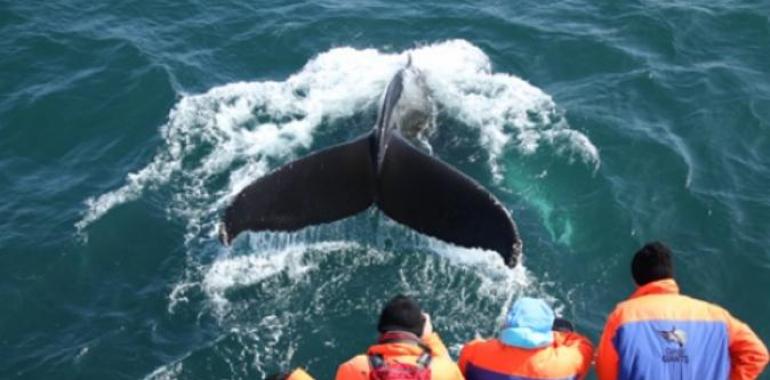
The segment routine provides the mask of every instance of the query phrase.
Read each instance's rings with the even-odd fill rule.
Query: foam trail
[[[437,102],[447,108],[451,114],[465,124],[481,130],[481,144],[489,150],[491,168],[496,180],[502,180],[500,161],[506,146],[513,144],[522,154],[532,154],[544,143],[556,146],[559,153],[576,154],[585,162],[597,168],[600,162],[598,150],[585,135],[570,128],[550,96],[538,88],[515,76],[504,73],[493,73],[490,60],[480,49],[464,40],[454,40],[425,48],[417,49],[412,53],[417,66],[424,68],[429,86]]]
[[[503,264],[496,252],[458,247],[433,238],[427,238],[404,227],[394,223],[381,228],[381,234],[389,239],[397,236],[403,239],[385,251],[368,247],[352,241],[332,241],[304,242],[312,239],[306,231],[294,233],[277,233],[266,239],[257,238],[247,239],[241,246],[233,248],[237,253],[218,256],[211,263],[200,265],[197,271],[176,286],[170,296],[171,303],[170,312],[174,312],[176,304],[188,301],[188,294],[199,291],[204,294],[215,315],[221,319],[228,315],[233,305],[228,295],[233,291],[254,286],[279,274],[284,274],[293,282],[301,281],[308,273],[317,269],[319,262],[323,261],[328,253],[334,253],[334,257],[353,255],[353,260],[346,266],[345,273],[352,274],[374,264],[397,260],[392,252],[415,251],[418,256],[433,260],[431,253],[441,258],[441,273],[433,276],[453,277],[454,268],[462,268],[479,281],[478,293],[490,298],[509,298],[513,294],[533,286],[534,279],[524,266],[520,265],[512,270]],[[424,278],[418,282],[434,283],[436,279]],[[422,264],[417,267],[430,267]]]
[[[292,278],[298,278],[313,268],[312,264],[303,263],[304,255],[309,251],[325,253],[358,247],[356,243],[346,242],[323,242],[312,244],[298,244],[278,249],[271,247],[259,247],[253,250],[257,253],[252,254],[218,259],[210,266],[206,270],[200,285],[213,303],[219,315],[225,310],[229,303],[225,294],[230,290],[250,286],[284,271]]]

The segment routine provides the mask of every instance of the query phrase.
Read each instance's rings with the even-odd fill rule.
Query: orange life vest
[[[381,355],[386,362],[392,362],[418,365],[417,360],[425,350],[414,344],[405,342],[397,342],[395,343],[386,343],[373,345],[368,349],[367,354],[358,355],[339,366],[335,380],[368,380],[370,375],[371,367],[368,355]],[[457,365],[452,360],[439,336],[434,332],[422,341],[431,350],[431,361],[429,365],[433,380],[464,380]]]
[[[570,332],[553,332],[554,340],[550,345],[540,348],[530,349],[508,346],[497,339],[477,340],[468,343],[461,352],[459,363],[462,372],[467,380],[504,379],[514,379],[518,378],[535,379],[583,379],[589,370],[594,348],[588,339],[576,333]]]

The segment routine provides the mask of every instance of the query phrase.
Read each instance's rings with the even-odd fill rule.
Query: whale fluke
[[[418,150],[398,134],[393,134],[380,167],[377,205],[388,217],[421,233],[461,246],[471,248],[481,248],[498,252],[508,266],[515,266],[521,247],[516,228],[507,210],[487,191],[478,183],[458,170]]]
[[[294,231],[310,225],[330,222],[356,214],[368,208],[374,201],[375,171],[373,164],[373,134],[369,133],[353,141],[328,148],[287,164],[275,171],[256,180],[241,191],[227,208],[220,229],[220,239],[227,245],[243,230],[261,231],[265,230],[278,231]]]
[[[421,233],[464,247],[489,249],[498,252],[509,266],[515,266],[520,246],[515,226],[505,208],[477,182],[450,166],[416,149],[397,133],[392,134],[378,170],[374,153],[374,134],[370,133],[351,142],[331,147],[290,163],[255,181],[238,194],[232,204],[226,210],[219,237],[228,245],[241,231],[294,231],[311,225],[331,222],[359,213],[374,204],[390,218]]]
[[[227,245],[242,231],[294,231],[311,225],[331,222],[359,213],[374,204],[388,217],[419,232],[459,246],[498,251],[507,266],[516,266],[522,247],[515,224],[508,211],[495,197],[470,177],[411,145],[404,136],[418,136],[430,125],[435,109],[420,70],[413,66],[411,55],[407,55],[407,65],[395,74],[382,95],[380,108],[373,131],[350,142],[328,148],[287,164],[252,183],[239,193],[227,209],[220,225],[220,239]]]

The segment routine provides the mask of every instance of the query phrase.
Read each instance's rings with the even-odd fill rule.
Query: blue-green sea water
[[[262,379],[267,372],[303,365],[320,379],[332,378],[337,365],[373,342],[377,314],[384,300],[401,291],[418,297],[454,355],[467,339],[494,334],[510,301],[523,294],[543,297],[595,342],[610,309],[634,290],[628,270],[631,254],[647,240],[664,240],[675,250],[676,275],[684,292],[722,305],[751,325],[766,343],[770,340],[770,8],[767,1],[422,1],[112,1],[0,1],[0,335],[0,379]],[[524,266],[508,271],[494,253],[461,249],[415,234],[371,210],[351,219],[290,234],[249,234],[227,249],[216,240],[216,224],[231,197],[251,181],[290,160],[366,132],[374,123],[380,92],[409,55],[425,75],[438,109],[437,127],[429,139],[435,155],[478,180],[502,200],[517,221],[525,246]]]

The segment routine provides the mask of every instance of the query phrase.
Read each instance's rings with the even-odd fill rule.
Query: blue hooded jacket
[[[507,316],[503,329],[500,333],[499,338],[505,344],[510,346],[528,349],[534,349],[550,345],[553,341],[553,335],[552,328],[555,317],[553,311],[543,300],[527,297],[522,297],[514,303]]]

